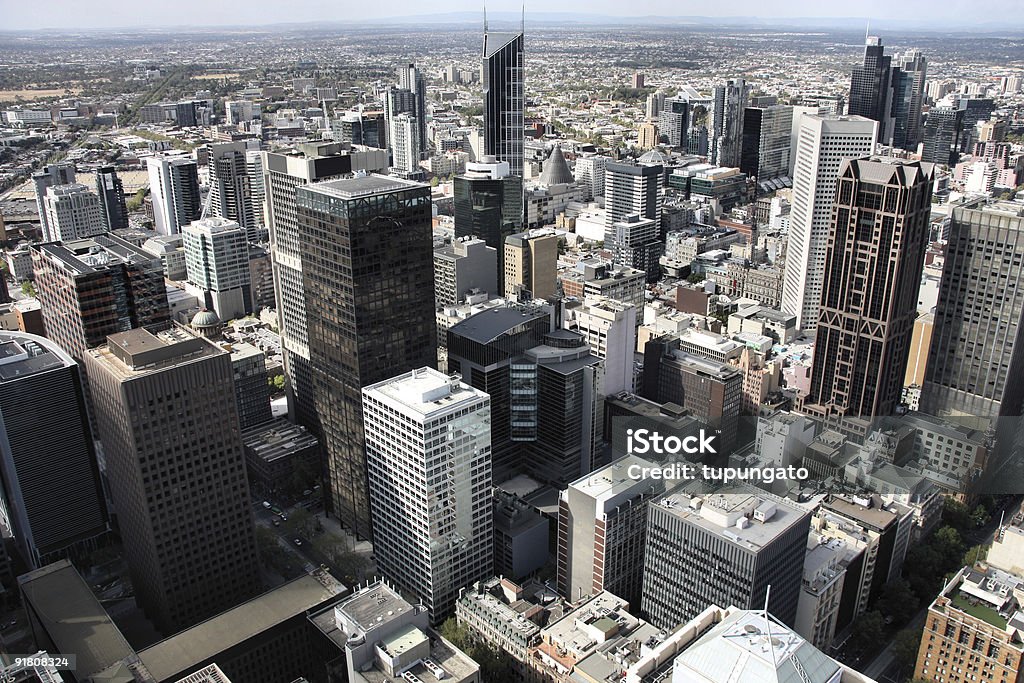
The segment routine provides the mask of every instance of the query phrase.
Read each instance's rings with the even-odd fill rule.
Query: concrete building
[[[564,296],[582,299],[589,297],[602,297],[633,305],[638,308],[644,306],[647,272],[631,267],[614,267],[608,263],[597,260],[586,260],[577,264],[576,270],[560,275]]]
[[[259,140],[251,140],[223,143],[215,143],[208,146],[208,165],[210,172],[210,214],[235,223],[243,230],[248,240],[255,241],[259,238],[259,227],[263,222],[262,191],[262,174],[258,169],[250,169],[250,152],[259,153]]]
[[[598,197],[604,197],[605,187],[605,175],[606,167],[610,159],[604,156],[596,155],[586,155],[577,158],[575,162],[574,175],[575,179],[585,190],[583,200],[591,201]]]
[[[439,623],[453,612],[459,589],[492,575],[493,555],[491,484],[490,399],[486,394],[430,368],[422,368],[363,388],[367,469],[378,569],[410,595],[415,595],[428,610],[434,623]],[[438,472],[448,472],[450,476],[438,477]]]
[[[782,312],[797,316],[797,328],[811,331],[817,326],[819,305],[826,275],[828,244],[838,174],[844,160],[873,153],[878,123],[862,116],[838,117],[803,115],[800,120],[793,175],[793,194],[782,306]]]
[[[200,218],[201,212],[201,201],[196,160],[180,155],[161,154],[146,159],[156,231],[164,236],[178,233],[184,225]]]
[[[662,184],[663,167],[659,165],[633,165],[616,162],[606,163],[605,176],[605,205],[606,209],[605,230],[605,247],[614,251],[618,245],[615,225],[630,216],[636,216],[653,221],[656,226],[660,226],[664,191]]]
[[[187,281],[193,294],[200,299],[205,307],[216,312],[220,319],[225,321],[241,317],[251,312],[251,287],[247,233],[239,223],[222,217],[208,217],[183,226],[181,230],[186,262]]]
[[[2,483],[6,522],[23,561],[30,568],[35,569],[62,557],[79,558],[96,547],[108,530],[108,516],[89,422],[80,366],[53,341],[33,335],[14,332],[0,332],[0,479]]]
[[[493,577],[486,581],[476,582],[472,587],[462,590],[456,606],[456,616],[460,625],[464,625],[483,640],[507,653],[514,659],[520,676],[525,674],[529,648],[536,645],[540,639],[541,627],[538,622],[544,609],[537,605],[532,605],[523,600],[523,589],[506,578]]]
[[[469,290],[477,290],[492,295],[497,295],[497,250],[487,245],[483,240],[471,237],[454,238],[451,244],[434,250],[434,278],[435,306],[440,307],[448,307],[462,305]]]
[[[842,541],[834,539],[830,541],[812,532],[808,539],[807,552],[804,559],[803,574],[794,629],[811,644],[820,649],[826,649],[830,647],[835,636],[839,610],[846,572],[846,548]]]
[[[43,199],[43,208],[46,214],[46,223],[49,233],[48,241],[71,241],[95,236],[107,232],[99,197],[84,185],[78,184],[56,185],[48,187]]]
[[[505,237],[503,262],[504,272],[504,297],[513,300],[549,299],[555,295],[557,266],[560,239],[552,229],[538,229]]]
[[[748,610],[763,605],[770,584],[772,609],[785,624],[795,624],[803,571],[803,561],[810,524],[810,514],[785,500],[758,492],[739,491],[698,496],[678,492],[668,494],[649,505],[642,608],[656,627],[669,628],[693,618],[711,604],[731,604]]]
[[[48,188],[54,186],[68,185],[76,183],[76,170],[73,163],[59,163],[57,164],[48,164],[31,176],[36,201],[36,205],[44,241],[54,241],[48,223],[44,200]]]
[[[283,417],[247,428],[243,427],[242,438],[245,447],[246,467],[250,484],[256,489],[268,495],[286,489],[296,489],[294,476],[306,477],[319,474],[321,465],[321,451],[318,440],[303,426],[290,423]]]
[[[142,244],[141,249],[156,258],[160,259],[164,275],[167,280],[184,281],[187,277],[186,257],[184,247],[184,240],[181,233],[167,236],[161,235],[148,239]]]
[[[244,430],[270,421],[273,418],[270,405],[270,392],[265,354],[253,345],[245,342],[222,345],[231,355],[235,392],[235,398],[238,411],[240,427]],[[196,328],[194,318],[192,328]]]
[[[514,494],[495,488],[493,506],[494,552],[494,570],[496,574],[517,581],[535,573],[547,565],[549,558],[549,522],[537,509]]]
[[[122,182],[113,166],[107,166],[97,169],[95,177],[95,188],[100,200],[101,211],[104,225],[107,231],[129,228],[127,207]]]
[[[585,597],[597,595],[603,591],[613,591],[638,605],[643,577],[647,510],[652,499],[664,491],[662,481],[633,478],[630,467],[651,467],[652,463],[635,456],[627,456],[573,482],[561,493],[559,502],[557,554],[558,586],[561,595],[571,602],[578,602]]]
[[[634,388],[634,374],[637,327],[637,306],[606,297],[588,297],[581,303],[565,305],[563,324],[566,328],[579,333],[589,346],[593,354],[604,361],[604,379],[603,390],[606,395],[616,395],[622,392],[632,392]]]
[[[639,125],[639,133],[637,145],[640,149],[647,150],[655,148],[659,142],[659,135],[658,126],[649,120]]]
[[[137,601],[163,633],[169,634],[194,624],[255,595],[260,586],[254,522],[251,512],[229,353],[178,326],[155,335],[141,328],[109,336],[105,346],[87,352],[84,360],[88,372],[95,416],[104,450],[111,497],[115,503]]]

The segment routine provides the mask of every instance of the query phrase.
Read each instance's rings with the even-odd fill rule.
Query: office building
[[[634,305],[603,297],[587,297],[584,302],[566,303],[563,318],[563,326],[580,334],[595,356],[603,360],[605,369],[603,389],[605,394],[610,396],[633,391],[634,379],[635,354],[637,343],[637,309]]]
[[[1024,646],[1021,641],[1024,617],[1018,597],[1024,581],[1020,576],[996,568],[980,566],[964,567],[949,580],[929,607],[914,673],[915,680],[939,680],[961,683],[977,680],[1019,681],[1024,670]]]
[[[556,295],[556,278],[560,239],[552,229],[538,229],[511,235],[505,239],[503,264],[504,268],[504,297],[513,300],[548,299]]]
[[[71,241],[91,237],[104,233],[106,229],[99,197],[84,185],[78,184],[56,185],[47,188],[43,203],[50,241]]]
[[[221,217],[208,217],[182,227],[181,231],[185,253],[187,280],[196,297],[200,297],[204,307],[215,312],[222,321],[231,320],[252,312],[249,252],[246,232],[237,222]]]
[[[523,220],[522,178],[510,174],[509,162],[497,160],[494,156],[486,156],[479,162],[467,163],[466,173],[455,177],[453,186],[454,198],[455,230],[456,237],[471,237],[484,240],[487,246],[496,250],[498,259],[498,292],[504,292],[504,243],[506,238],[522,230]]]
[[[106,345],[89,351],[85,358],[95,414],[104,451],[110,492],[118,513],[119,524],[137,602],[161,632],[169,634],[195,624],[253,597],[261,586],[255,532],[234,392],[230,355],[212,343],[177,326],[155,335],[141,328],[109,336]]]
[[[310,620],[344,655],[331,662],[329,668],[331,679],[359,683],[381,683],[393,681],[417,681],[424,683],[481,683],[480,666],[459,649],[430,628],[428,611],[421,605],[412,605],[401,597],[398,592],[385,582],[375,581],[335,606],[326,608],[311,615]]]
[[[397,72],[398,80],[398,88],[413,93],[415,97],[412,113],[417,122],[418,128],[416,136],[418,141],[417,156],[418,160],[427,158],[429,147],[427,131],[427,104],[425,80],[420,69],[411,63],[406,66],[400,67]]]
[[[122,181],[118,176],[114,167],[108,166],[99,168],[95,173],[96,192],[100,199],[100,204],[104,225],[107,231],[125,228],[129,228],[128,215]]]
[[[424,367],[363,388],[363,415],[365,423],[366,457],[377,569],[401,590],[417,597],[430,613],[432,621],[438,624],[453,613],[459,590],[493,574],[493,546],[491,508],[490,398],[483,392],[435,370]]]
[[[48,187],[74,184],[76,180],[76,170],[74,164],[68,163],[59,163],[57,164],[49,164],[31,175],[36,202],[37,210],[40,222],[44,241],[54,241],[47,220],[44,202],[44,198]]]
[[[759,183],[789,175],[791,132],[794,109],[780,104],[762,108],[749,107],[744,110],[744,116],[740,159],[738,165],[741,171],[749,177],[755,177]]]
[[[719,167],[740,167],[744,121],[750,93],[753,88],[742,79],[732,79],[724,86],[715,87],[716,108],[713,122],[716,134],[714,161]]]
[[[196,162],[191,158],[180,155],[163,154],[146,158],[155,227],[159,234],[168,235],[179,233],[182,227],[199,218],[201,214],[201,200]]]
[[[612,299],[641,308],[644,304],[647,272],[630,267],[613,267],[608,263],[597,260],[586,260],[578,263],[576,270],[560,275],[564,296],[580,298],[598,296]]]
[[[961,146],[961,136],[964,129],[963,112],[955,107],[943,106],[939,106],[929,109],[924,122],[922,135],[923,141],[921,156],[922,161],[949,166],[953,166],[958,162]]]
[[[677,492],[667,494],[649,504],[642,598],[642,609],[652,623],[661,628],[671,628],[698,615],[709,605],[727,604],[747,610],[764,606],[769,584],[771,588],[771,608],[784,624],[795,624],[803,571],[803,562],[810,525],[810,513],[785,500],[762,492],[731,491],[699,496]]]
[[[656,282],[661,275],[660,259],[664,251],[664,244],[660,238],[660,221],[650,218],[642,218],[638,215],[630,215],[611,225],[611,241],[606,240],[608,246],[613,252],[613,263],[643,271],[648,282]]]
[[[392,154],[392,167],[401,173],[410,174],[420,173],[419,160],[418,123],[416,119],[408,113],[400,113],[390,117],[389,128],[389,148]]]
[[[637,456],[629,455],[570,483],[559,498],[557,561],[559,592],[572,603],[607,590],[628,600],[638,606],[643,575],[647,509],[652,499],[664,491],[663,481],[637,478],[631,475],[631,469],[655,466]]]
[[[430,187],[419,183],[376,175],[299,186],[296,192],[303,269],[302,275],[315,415],[309,427],[320,438],[325,450],[330,512],[365,537],[371,533],[362,425],[361,389],[399,373],[436,364],[436,328],[434,310]]]
[[[153,332],[170,326],[170,313],[160,260],[110,233],[73,242],[37,244],[32,247],[33,268],[47,336],[79,362],[84,358],[86,350],[103,344],[109,335],[141,327]]]
[[[851,77],[850,95],[847,110],[847,115],[865,117],[878,123],[876,130],[876,141],[888,145],[892,139],[893,122],[892,109],[894,97],[894,75],[898,75],[899,68],[893,69],[891,56],[886,55],[880,37],[869,36],[866,41],[863,64],[854,67]]]
[[[604,197],[605,185],[605,172],[607,164],[610,160],[607,156],[590,155],[578,157],[575,162],[574,173],[575,180],[585,189],[583,200],[591,201],[598,197]]]
[[[387,125],[385,112],[380,110],[372,111],[345,111],[340,118],[331,119],[332,139],[337,142],[383,149],[387,149]]]
[[[535,507],[517,495],[495,487],[493,500],[494,564],[494,573],[516,581],[536,574],[549,563],[549,519]]]
[[[920,50],[912,49],[895,57],[896,64],[893,70],[893,91],[895,100],[892,109],[894,120],[894,127],[892,143],[894,147],[915,152],[922,139],[922,128],[923,122],[922,109],[925,97],[925,83],[927,76],[927,60]]]
[[[339,177],[359,171],[382,171],[388,167],[387,153],[382,149],[353,150],[341,143],[311,143],[298,146],[298,151],[286,153],[261,152],[266,192],[267,225],[269,232],[277,314],[290,409],[295,419],[306,426],[315,425],[315,417],[306,309],[306,299],[303,283],[303,235],[298,225],[297,188],[306,184]]]
[[[210,212],[212,216],[235,222],[245,233],[250,241],[258,241],[263,210],[261,197],[262,175],[258,167],[253,169],[251,153],[258,153],[258,142],[250,141],[209,144],[208,148],[209,154],[208,165],[210,172]]]
[[[828,239],[823,290],[818,323],[810,392],[805,401],[805,411],[824,417],[857,417],[867,419],[894,414],[901,401],[903,383],[917,311],[917,291],[928,241],[933,176],[932,165],[875,157],[844,161],[840,169],[832,225]]]
[[[434,250],[435,304],[439,307],[448,307],[461,305],[470,291],[475,290],[497,296],[497,251],[486,244],[483,240],[471,237],[457,237],[448,245]]]
[[[999,416],[1020,416],[1024,407],[1024,386],[1017,380],[1024,367],[1024,345],[1021,319],[1024,312],[1024,289],[1020,264],[1024,258],[1024,214],[1016,204],[991,202],[971,208],[958,207],[953,210],[944,266],[920,406],[922,412],[939,416],[973,416],[989,419]]]
[[[649,150],[658,146],[659,138],[659,133],[658,126],[649,120],[639,125],[638,140],[638,148],[645,150]]]
[[[244,430],[271,421],[273,417],[270,404],[270,393],[265,354],[253,345],[245,342],[236,342],[225,346],[231,355],[235,392],[235,398],[238,411],[240,427]],[[196,319],[205,313],[201,312],[193,319],[192,328],[198,327]]]
[[[524,149],[524,26],[517,32],[500,33],[489,31],[485,20],[481,70],[483,90],[483,105],[484,153],[495,157],[498,162],[507,162],[511,176],[523,177]]]
[[[615,250],[617,246],[615,225],[631,216],[654,221],[655,225],[660,226],[664,193],[662,185],[663,166],[659,165],[635,165],[618,162],[611,162],[606,165],[605,178],[605,248]]]
[[[106,503],[102,492],[94,445],[90,431],[80,366],[54,342],[34,335],[14,332],[0,332],[0,468],[6,512],[15,544],[28,567],[35,569],[63,557],[80,557],[96,546],[108,529]]]
[[[463,590],[456,604],[456,616],[459,624],[468,628],[473,635],[511,655],[517,673],[520,677],[526,674],[529,647],[536,646],[540,639],[541,627],[537,622],[544,618],[539,614],[544,610],[541,606],[530,602],[524,589],[507,578],[495,576],[485,581],[477,582],[470,588]]]
[[[668,98],[662,96],[663,102],[656,115],[658,122],[658,131],[669,147],[687,150],[688,145],[689,117],[689,101],[683,96]]]
[[[295,491],[299,482],[304,486],[321,472],[321,451],[318,440],[305,427],[288,422],[286,418],[281,417],[243,430],[242,436],[245,447],[247,472],[250,483],[254,489],[264,493],[268,496],[280,491]]]
[[[791,211],[782,306],[783,312],[797,317],[798,329],[812,331],[816,326],[824,281],[828,242],[837,178],[842,162],[846,159],[863,157],[872,154],[878,123],[862,116],[831,117],[805,114],[801,116],[793,178],[793,202]]]
[[[794,630],[817,648],[828,648],[835,637],[838,613],[845,579],[848,556],[847,546],[841,540],[825,538],[813,532],[809,536],[804,562],[802,581]]]

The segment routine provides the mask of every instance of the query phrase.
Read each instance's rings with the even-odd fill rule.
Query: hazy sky
[[[76,28],[187,25],[261,24],[289,22],[362,20],[443,12],[480,11],[481,0],[388,0],[384,2],[359,2],[350,0],[0,0],[0,29]],[[1024,0],[877,0],[840,1],[836,0],[730,0],[726,3],[703,0],[562,0],[539,2],[527,2],[527,21],[531,7],[544,12],[577,12],[612,15],[809,17],[864,17],[879,20],[911,20],[922,17],[932,21],[996,22],[1009,17],[1017,25],[1024,10]],[[487,8],[499,11],[519,10],[520,2],[489,0]]]

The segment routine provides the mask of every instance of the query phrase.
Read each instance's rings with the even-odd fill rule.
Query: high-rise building
[[[714,125],[716,135],[714,161],[719,167],[740,167],[745,110],[747,107],[751,86],[742,79],[732,79],[726,85],[715,88],[716,107]],[[721,103],[719,116],[719,99]]]
[[[922,161],[950,166],[954,166],[958,160],[961,146],[960,140],[963,129],[963,112],[955,107],[940,106],[931,108],[928,112],[923,127],[922,137],[923,143],[921,157]]]
[[[762,492],[731,491],[700,496],[673,492],[650,503],[648,509],[642,600],[642,610],[656,627],[670,629],[695,617],[710,605],[726,604],[744,609],[763,607],[770,584],[771,609],[785,624],[795,624],[810,522],[809,512],[785,500]]]
[[[74,184],[76,180],[76,170],[74,165],[70,163],[47,164],[39,171],[33,173],[31,177],[33,184],[37,208],[44,241],[53,241],[47,221],[44,203],[47,188],[57,185],[65,185]]]
[[[297,421],[307,426],[315,425],[315,418],[306,312],[306,299],[303,287],[303,236],[299,228],[296,198],[297,188],[306,184],[339,177],[359,171],[383,171],[388,167],[387,153],[382,149],[352,150],[342,143],[312,143],[299,146],[299,151],[292,153],[262,152],[266,204],[266,218],[269,231],[277,312],[282,348],[282,355],[290,407]]]
[[[482,56],[483,118],[485,154],[494,156],[499,162],[508,162],[510,174],[522,178],[524,158],[524,27],[518,32],[501,33],[489,31],[485,20]]]
[[[235,342],[225,347],[231,354],[236,402],[239,418],[240,428],[244,431],[256,426],[270,422],[273,418],[265,354],[253,345],[243,342]]]
[[[156,231],[164,235],[178,234],[183,226],[199,218],[201,214],[201,201],[196,162],[188,156],[161,154],[146,159]]]
[[[917,311],[917,292],[928,242],[933,176],[931,164],[874,157],[844,161],[840,171],[829,235],[810,389],[805,401],[805,411],[825,417],[861,417],[867,419],[894,414],[901,401],[903,383]]]
[[[466,174],[456,176],[453,187],[454,195],[455,231],[456,237],[472,237],[484,240],[487,246],[496,249],[498,258],[498,291],[504,292],[504,243],[506,238],[521,231],[523,223],[522,200],[522,178],[510,174],[508,162],[496,160],[493,156],[486,156],[479,162],[466,163]]]
[[[658,125],[661,136],[665,137],[667,143],[670,147],[686,149],[688,145],[689,117],[689,101],[683,96],[668,98],[662,96],[663,102],[662,109],[657,113]]]
[[[246,231],[236,222],[222,217],[208,217],[182,227],[188,283],[202,299],[203,306],[215,312],[224,321],[241,317],[252,311],[249,253]]]
[[[635,355],[637,343],[637,309],[635,305],[599,296],[587,296],[584,302],[568,303],[563,318],[563,325],[568,329],[578,332],[590,347],[592,353],[604,361],[605,372],[603,388],[605,395],[611,396],[626,392],[632,393],[634,386]]]
[[[657,124],[650,121],[646,121],[639,126],[638,147],[647,150],[652,149],[658,145],[659,139],[659,132]]]
[[[804,114],[800,120],[793,179],[793,194],[782,303],[783,312],[797,316],[798,328],[809,331],[816,327],[826,264],[827,245],[837,178],[843,160],[868,155],[873,152],[878,123],[862,116],[819,116]]]
[[[403,173],[414,173],[419,172],[419,128],[417,119],[408,113],[403,112],[391,116],[389,122],[389,145],[392,155],[392,167]]]
[[[613,239],[608,243],[613,253],[613,263],[641,270],[646,273],[648,282],[655,282],[660,278],[661,272],[659,260],[664,252],[664,244],[660,238],[660,221],[650,218],[642,218],[638,215],[630,215],[611,225]]]
[[[96,192],[99,197],[105,228],[109,231],[128,227],[128,215],[122,180],[118,176],[114,167],[108,166],[97,169],[95,177],[96,185]]]
[[[556,285],[557,265],[560,239],[552,229],[540,229],[511,235],[505,239],[503,264],[504,270],[504,296],[513,300],[528,299],[547,299],[556,295]]]
[[[95,414],[104,451],[111,497],[115,504],[137,602],[163,633],[170,634],[221,612],[257,594],[261,586],[253,515],[251,510],[244,455],[235,400],[230,355],[211,342],[176,326],[155,335],[141,328],[109,336],[106,345],[89,351],[85,357]]]
[[[397,72],[399,88],[412,93],[415,97],[412,113],[416,120],[418,130],[416,136],[417,142],[416,161],[426,159],[428,155],[429,145],[426,122],[427,118],[427,104],[425,80],[421,71],[411,63],[406,66],[400,67]]]
[[[974,416],[984,418],[1021,415],[1024,408],[1024,383],[1017,381],[1024,369],[1024,273],[1020,266],[1024,259],[1024,215],[1019,206],[1005,202],[992,202],[971,208],[958,206],[952,213],[948,240],[920,406],[922,412],[938,416]]]
[[[576,181],[582,185],[585,190],[583,199],[589,201],[599,197],[604,197],[605,185],[605,172],[607,163],[611,160],[607,157],[596,155],[578,157],[575,162],[574,175]]]
[[[92,549],[108,529],[106,507],[88,418],[80,366],[54,342],[31,334],[0,332],[0,476],[7,516],[15,543],[27,565],[33,570],[63,557],[78,556]]]
[[[259,239],[259,226],[261,222],[262,206],[257,198],[253,182],[256,174],[258,184],[262,185],[262,173],[251,173],[249,152],[258,152],[258,141],[255,147],[250,147],[250,141],[239,141],[235,142],[209,144],[210,194],[210,207],[212,215],[237,223],[253,242]]]
[[[108,335],[143,327],[154,332],[170,325],[170,312],[160,259],[111,234],[67,243],[49,243],[32,245],[33,268],[47,336],[79,362],[84,358],[86,350],[103,344]]]
[[[326,454],[326,478],[331,512],[362,535],[370,536],[371,530],[362,423],[361,388],[405,371],[436,364],[436,325],[434,311],[430,186],[375,174],[299,187],[296,191],[297,216],[302,258],[302,273],[313,395],[312,430],[320,437]]]
[[[437,624],[453,613],[459,590],[491,575],[493,564],[490,428],[490,397],[455,378],[424,367],[363,388],[362,395],[366,442],[366,463],[378,570],[401,590],[420,599]]]
[[[54,241],[71,241],[99,235],[106,231],[103,214],[99,197],[84,185],[78,183],[69,185],[55,185],[47,188],[43,203],[50,239]]]
[[[659,165],[638,165],[616,162],[606,164],[605,179],[605,248],[614,250],[617,243],[615,225],[630,216],[637,216],[642,219],[650,219],[660,226],[664,193],[662,185],[663,167]]]
[[[881,39],[870,35],[866,40],[864,60],[862,65],[854,67],[851,77],[850,95],[847,114],[851,116],[862,116],[877,122],[876,141],[887,144],[891,141],[893,126],[892,108],[894,96],[893,92],[895,71],[891,64],[891,56],[885,55]]]
[[[740,161],[739,167],[742,172],[762,183],[789,174],[792,119],[794,112],[792,107],[781,105],[773,105],[765,108],[748,107],[744,111],[744,117]]]
[[[451,244],[434,250],[434,276],[435,302],[437,306],[456,306],[462,304],[468,292],[475,289],[495,296],[499,294],[497,290],[497,252],[482,240],[472,237],[456,237]]]
[[[895,99],[893,108],[894,126],[892,143],[894,147],[915,151],[922,138],[922,111],[925,95],[924,91],[927,74],[927,60],[919,50],[912,49],[896,57],[898,69],[893,69],[893,90]]]
[[[634,455],[628,455],[573,482],[560,494],[558,518],[557,577],[559,591],[568,601],[575,602],[606,590],[629,601],[632,605],[639,605],[643,574],[648,506],[652,498],[665,491],[662,480],[636,478],[633,474],[643,468],[651,468],[655,465]]]

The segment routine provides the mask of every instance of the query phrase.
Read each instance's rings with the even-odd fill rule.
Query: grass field
[[[74,94],[81,92],[81,88],[70,88],[66,90],[64,89],[16,90],[0,90],[0,102],[15,102],[18,97],[31,101],[35,99],[50,97],[62,96],[67,92]]]

